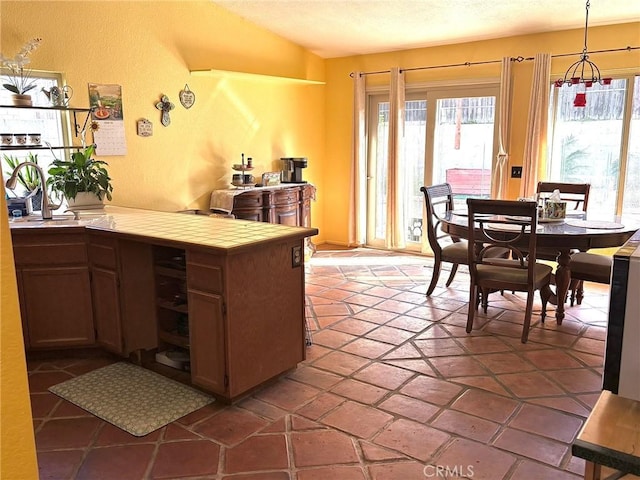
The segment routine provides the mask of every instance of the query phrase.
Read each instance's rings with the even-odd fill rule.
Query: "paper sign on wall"
[[[90,105],[93,109],[91,114],[92,120],[98,123],[99,128],[93,131],[93,138],[96,145],[96,155],[103,156],[125,155],[127,153],[124,127],[122,101],[122,89],[120,85],[97,84],[89,84],[89,95]]]

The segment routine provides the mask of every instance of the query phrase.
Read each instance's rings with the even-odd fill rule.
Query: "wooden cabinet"
[[[189,315],[189,330],[191,342],[191,368],[192,382],[210,391],[226,396],[228,383],[226,349],[225,351],[224,282],[223,257],[199,252],[187,251],[187,280]]]
[[[311,226],[311,213],[310,202],[315,194],[315,187],[309,184],[304,185],[297,185],[249,190],[235,196],[232,211],[236,218],[257,221],[261,221],[292,226]]]
[[[191,364],[191,378],[193,383],[212,392],[225,395],[227,386],[225,349],[224,344],[224,323],[223,310],[224,306],[223,297],[190,289],[188,293],[189,311],[189,329],[192,348],[190,352]]]
[[[91,273],[91,290],[93,302],[93,316],[95,327],[97,344],[110,351],[125,356],[137,350],[155,347],[155,320],[151,250],[151,246],[143,243],[117,239],[109,234],[91,233],[88,237],[88,248]]]
[[[125,357],[135,357],[140,363],[166,373],[167,369],[154,363],[168,357],[167,365],[177,358],[155,354],[163,352],[177,353],[185,357],[184,373],[171,372],[171,376],[189,375],[192,383],[226,401],[236,401],[266,382],[296,367],[305,357],[304,264],[300,254],[308,231],[301,229],[284,229],[288,234],[267,237],[282,229],[267,225],[253,225],[254,230],[263,231],[266,238],[241,244],[235,248],[123,232],[114,232],[97,225],[31,228],[27,224],[12,229],[20,303],[27,350],[95,345]],[[243,235],[246,222],[204,218],[185,221],[191,226],[204,221],[204,234],[212,230],[237,238]],[[273,203],[287,208],[295,197],[286,194]],[[177,214],[176,226],[184,225],[186,216]],[[301,219],[298,209],[292,218]],[[168,217],[164,214],[158,218],[165,222]]]
[[[21,310],[26,348],[35,349],[93,345],[95,341],[89,270],[84,232],[72,233],[68,231],[60,232],[34,233],[27,231],[13,232],[13,242]]]
[[[123,352],[123,342],[119,287],[119,276],[117,270],[117,261],[116,240],[98,235],[89,235],[89,258],[91,270],[91,288],[93,304],[93,315],[96,334],[96,342],[107,350],[119,354]]]
[[[96,340],[99,345],[112,352],[122,354],[124,349],[122,330],[122,323],[120,309],[119,280],[116,272],[98,267],[92,267],[92,294],[94,309],[94,321],[96,333]]]

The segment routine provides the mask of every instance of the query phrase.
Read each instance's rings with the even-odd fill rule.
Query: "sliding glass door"
[[[423,185],[447,182],[451,184],[457,201],[463,203],[467,197],[490,197],[492,167],[496,152],[496,131],[494,127],[498,85],[481,85],[413,90],[406,93],[403,157],[398,181],[404,209],[403,222],[399,227],[405,234],[406,249],[421,251],[424,234],[424,198],[419,189]],[[389,102],[386,94],[369,95],[367,187],[368,191],[367,245],[384,248],[387,217],[386,210]]]
[[[572,104],[579,86],[557,88],[551,87],[549,157],[546,180],[553,181],[591,184],[589,207],[589,213],[596,217],[607,218],[615,214],[640,216],[640,140],[640,76],[614,79],[608,87],[595,84],[587,92],[587,106],[577,108]]]

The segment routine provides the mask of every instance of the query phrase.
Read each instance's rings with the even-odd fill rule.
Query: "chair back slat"
[[[535,258],[536,245],[537,213],[537,203],[516,201],[500,200],[474,199],[470,198],[466,200],[468,205],[469,245],[469,267],[471,276],[475,276],[478,265],[500,265],[509,268],[527,269],[529,281],[533,281],[534,271],[533,266],[534,262],[527,262],[527,256]],[[506,248],[510,251],[512,259],[519,261],[507,264],[488,255],[495,248]],[[526,234],[529,240],[523,240]]]
[[[439,242],[439,239],[450,236],[440,229],[441,220],[447,212],[453,210],[454,205],[452,189],[448,183],[429,186],[424,186],[419,189],[423,192],[425,199],[427,230],[427,236],[431,250],[440,252],[442,247]]]
[[[576,210],[587,211],[590,188],[590,184],[586,183],[569,183],[547,182],[538,182],[536,193],[540,196],[548,196],[556,190],[559,191],[561,201],[567,202],[567,210]]]

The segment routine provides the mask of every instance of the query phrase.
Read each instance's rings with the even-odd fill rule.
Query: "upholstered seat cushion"
[[[507,268],[501,265],[488,265],[485,264],[477,266],[477,274],[479,283],[484,281],[506,283],[514,283],[523,285],[526,290],[528,278],[528,270],[520,268]],[[535,285],[540,285],[546,277],[550,275],[552,271],[552,267],[544,264],[537,263],[535,267],[534,276]],[[500,263],[506,265],[510,262],[514,264],[520,263],[512,260],[501,260]]]
[[[444,261],[466,265],[468,262],[468,243],[465,241],[461,241],[446,246],[442,248],[442,258]],[[493,248],[487,253],[487,257],[495,258],[508,256],[509,252],[508,248]]]
[[[464,264],[468,264],[468,250],[467,252],[468,245],[466,241],[462,241],[447,245],[442,247],[442,260],[453,263]]]
[[[574,278],[606,284],[610,283],[612,264],[612,257],[584,252],[580,252],[572,255],[570,265],[572,278]]]

